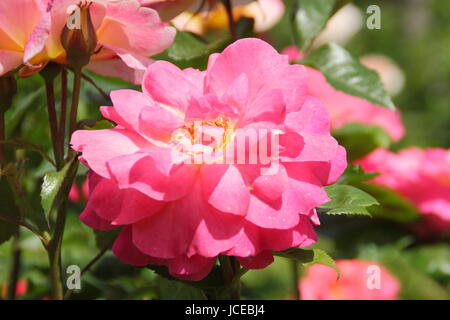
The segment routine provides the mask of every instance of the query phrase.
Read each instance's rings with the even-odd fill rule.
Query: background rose
[[[302,300],[397,300],[400,289],[400,283],[395,277],[391,275],[387,269],[378,263],[370,261],[355,259],[337,260],[336,263],[340,271],[340,278],[337,279],[335,270],[329,267],[321,265],[315,265],[307,268],[306,274],[299,284],[299,288]],[[378,267],[380,271],[379,275],[380,279],[380,287],[371,289],[367,285],[369,277],[376,275],[373,269],[368,269],[374,266]]]
[[[394,190],[413,203],[422,214],[426,224],[422,226],[435,231],[446,231],[450,230],[450,150],[435,148],[421,149],[414,147],[410,147],[395,153],[383,149],[379,149],[373,152],[363,159],[357,162],[367,171],[379,172],[381,174],[370,181],[379,185],[385,186]]]
[[[370,102],[361,98],[349,95],[334,88],[329,84],[324,76],[320,71],[307,67],[309,77],[308,86],[309,94],[318,98],[323,102],[330,116],[332,129],[337,129],[349,123],[358,123],[378,126],[385,130],[395,142],[404,137],[405,131],[399,111],[393,111],[381,106],[377,106]],[[289,56],[291,61],[299,61],[304,55],[296,48],[292,46],[284,49],[283,53]]]

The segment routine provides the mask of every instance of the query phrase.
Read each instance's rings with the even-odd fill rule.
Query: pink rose
[[[171,44],[174,38],[175,30],[162,22],[155,10],[142,7],[137,0],[97,0],[92,3],[90,10],[93,23],[97,34],[99,51],[91,56],[91,61],[87,68],[92,71],[107,76],[120,77],[131,82],[139,83],[147,66],[151,62],[148,57],[161,52]],[[66,64],[66,54],[60,40],[62,30],[67,22],[69,15],[80,1],[76,0],[2,0],[0,4],[0,37],[2,45],[0,51],[0,76],[24,64],[21,75],[29,75],[42,69],[50,61]],[[22,17],[23,23],[16,23],[17,17]]]
[[[87,179],[81,184],[83,185],[80,186],[76,184],[76,183],[72,185],[68,197],[71,202],[75,203],[79,203],[86,202],[89,196],[89,183]]]
[[[374,171],[382,174],[374,178],[371,183],[387,187],[395,191],[413,203],[422,214],[425,221],[425,227],[435,231],[446,231],[450,230],[450,149],[431,148],[423,150],[415,147],[411,147],[395,153],[379,148],[364,158],[358,161],[365,171]]]
[[[334,183],[346,167],[345,151],[330,134],[329,119],[321,103],[306,93],[307,75],[304,66],[289,64],[287,57],[279,54],[268,44],[258,39],[243,39],[232,44],[221,53],[211,55],[206,72],[193,69],[181,70],[171,63],[159,61],[149,66],[142,83],[143,93],[131,90],[114,91],[111,95],[114,107],[101,107],[102,115],[118,124],[114,129],[76,131],[70,140],[74,149],[82,153],[81,161],[91,169],[89,200],[80,220],[94,228],[104,230],[125,226],[113,247],[114,254],[125,263],[136,265],[158,264],[167,266],[173,277],[198,281],[208,274],[219,254],[234,256],[247,268],[263,268],[273,261],[272,251],[307,246],[317,241],[313,225],[320,223],[314,208],[330,200],[322,186]]]
[[[308,268],[305,277],[300,281],[299,288],[302,300],[397,300],[400,287],[399,281],[394,277],[382,266],[375,262],[367,261],[355,259],[349,260],[337,260],[336,263],[340,271],[340,278],[337,279],[336,271],[330,267],[322,265],[314,265]]]
[[[331,125],[333,129],[337,129],[349,123],[358,123],[378,126],[384,129],[391,137],[394,141],[398,141],[403,137],[405,130],[399,112],[390,110],[384,107],[375,105],[363,99],[346,94],[333,88],[326,80],[323,74],[320,71],[307,67],[309,76],[308,89],[309,94],[319,99],[323,102],[329,113],[331,120]],[[282,53],[288,55],[291,61],[300,60],[303,56],[295,46],[285,48]]]

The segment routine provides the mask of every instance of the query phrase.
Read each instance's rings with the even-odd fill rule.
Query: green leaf
[[[317,35],[325,26],[328,19],[332,13],[335,4],[335,0],[297,0],[296,6],[297,8],[294,17],[294,21],[293,25],[294,29],[294,33],[297,37],[300,45],[300,50],[305,50],[310,47],[311,43]]]
[[[371,215],[366,208],[378,204],[377,200],[369,194],[359,189],[352,186],[336,184],[330,186],[324,187],[331,201],[320,206],[319,208],[321,212],[331,215],[340,215],[344,214],[349,215]]]
[[[189,285],[177,280],[170,280],[163,277],[158,277],[157,280],[159,298],[163,300],[207,300],[207,298],[202,290]]]
[[[95,123],[90,123],[87,121],[84,122],[83,128],[86,130],[95,130],[110,129],[115,127],[115,125],[111,122],[107,120],[98,120],[100,121],[95,121]]]
[[[199,37],[191,33],[187,32],[182,32],[178,31],[175,39],[173,43],[168,50],[168,54],[169,58],[176,60],[188,60],[200,57],[208,53],[208,44],[200,39]]]
[[[388,188],[372,184],[362,184],[357,184],[357,187],[370,194],[377,199],[380,205],[371,207],[369,210],[373,217],[382,218],[401,223],[410,223],[419,219],[420,215],[414,205],[407,200]]]
[[[187,32],[178,31],[175,41],[167,50],[153,57],[156,60],[165,60],[177,65],[180,69],[190,68],[194,68],[202,70],[206,68],[210,54],[222,51],[231,41],[228,35],[209,42],[194,34]],[[241,28],[243,33],[244,32],[247,22],[243,21]]]
[[[296,260],[306,266],[310,266],[315,264],[319,264],[331,267],[331,268],[335,269],[339,277],[340,273],[338,268],[334,261],[325,251],[318,249],[314,249],[308,250],[297,248],[291,248],[286,250],[273,252],[274,255]]]
[[[395,111],[395,107],[390,97],[386,92],[380,79],[378,74],[374,71],[364,66],[347,51],[343,48],[336,44],[331,43],[323,46],[314,51],[302,60],[301,63],[321,71],[324,75],[329,83],[338,90],[354,96],[360,97],[378,105],[387,107]]]
[[[350,123],[338,129],[337,129],[332,132],[333,136],[337,139],[342,146],[344,146],[347,152],[347,158],[350,162],[361,158],[379,147],[386,148],[391,144],[391,138],[383,129],[377,126],[354,123]]]
[[[364,171],[360,165],[351,164],[350,163],[341,177],[338,181],[339,184],[350,184],[350,185],[354,183],[364,182],[372,179],[379,175],[379,173],[375,172],[364,172]]]
[[[44,180],[41,189],[41,204],[43,208],[46,215],[48,215],[53,209],[57,207],[66,196],[69,192],[72,185],[73,179],[76,173],[78,166],[78,160],[74,158],[66,164],[64,168],[58,172],[52,172],[48,173],[44,176]]]
[[[94,230],[97,248],[101,250],[105,248],[106,246],[111,245],[112,245],[112,242],[116,239],[119,234],[121,230],[121,227],[116,229],[106,231]]]

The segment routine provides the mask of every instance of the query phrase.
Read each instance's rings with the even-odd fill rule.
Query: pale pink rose
[[[120,77],[130,82],[139,83],[147,66],[152,61],[147,58],[161,52],[171,44],[174,38],[175,30],[161,21],[156,11],[149,8],[142,7],[137,0],[95,0],[90,8],[92,20],[97,34],[99,52],[92,55],[90,64],[86,68],[97,73],[108,76]],[[48,62],[52,61],[62,64],[66,64],[66,53],[60,42],[61,33],[69,16],[71,6],[78,4],[80,0],[2,0],[0,6],[0,75],[22,65],[27,66],[21,70],[21,75],[29,75],[42,69]],[[11,38],[18,46],[4,48],[3,43],[8,44]],[[17,17],[21,17],[28,23],[17,23]]]
[[[430,229],[436,231],[450,231],[450,150],[437,148],[421,149],[415,147],[411,147],[395,153],[382,149],[378,149],[357,162],[363,167],[365,171],[374,171],[382,174],[374,178],[371,182],[394,190],[414,204],[423,215],[424,221],[423,228]]]
[[[336,263],[340,271],[340,277],[338,280],[336,272],[333,268],[322,265],[314,265],[307,268],[305,277],[301,279],[299,286],[302,300],[397,300],[400,289],[400,282],[394,277],[381,265],[375,262],[356,259],[350,259],[348,260],[337,260]]]
[[[83,185],[80,186],[76,184],[73,184],[70,190],[68,197],[71,202],[75,203],[86,202],[89,196],[89,183],[87,179],[81,184]]]
[[[372,69],[378,73],[381,79],[385,86],[386,91],[392,96],[398,95],[402,90],[404,86],[405,82],[405,76],[403,72],[400,68],[392,59],[387,56],[380,54],[367,54],[360,58],[361,63],[368,68]]]
[[[234,256],[247,268],[263,268],[273,261],[272,251],[307,246],[317,241],[313,225],[319,223],[315,207],[330,200],[322,186],[334,183],[346,167],[345,151],[330,134],[329,119],[321,103],[306,93],[307,75],[304,66],[289,64],[287,57],[279,54],[268,44],[258,39],[243,39],[232,44],[221,53],[211,55],[206,72],[193,69],[181,70],[171,63],[159,61],[150,65],[142,82],[143,93],[131,90],[114,91],[111,95],[114,107],[101,107],[102,115],[118,124],[114,129],[76,131],[71,140],[72,147],[82,154],[80,160],[91,169],[89,179],[89,200],[80,220],[93,228],[105,230],[125,226],[113,247],[114,254],[124,262],[132,265],[165,264],[173,276],[184,279],[199,280],[208,274],[219,254]],[[245,141],[245,135],[252,136],[245,145],[236,141]],[[208,155],[217,162],[212,164]]]
[[[375,105],[368,101],[361,98],[349,95],[334,88],[329,84],[324,76],[320,71],[307,67],[309,77],[308,86],[308,90],[309,94],[316,97],[322,101],[328,110],[331,120],[331,125],[333,129],[337,129],[349,123],[358,123],[378,126],[385,130],[395,142],[399,140],[404,136],[405,131],[399,111],[393,111],[381,106]],[[303,54],[294,46],[290,46],[284,49],[282,53],[288,55],[290,61],[297,61],[303,59]]]

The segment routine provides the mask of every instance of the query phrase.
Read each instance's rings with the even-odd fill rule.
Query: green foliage
[[[95,234],[96,245],[98,249],[102,250],[106,248],[108,246],[112,246],[113,242],[117,237],[119,234],[121,230],[121,228],[111,230],[107,231],[94,230]]]
[[[339,278],[339,270],[334,261],[326,252],[320,249],[314,249],[308,250],[297,248],[292,248],[282,251],[278,251],[273,253],[274,255],[290,259],[293,259],[301,263],[305,266],[310,266],[315,264],[319,264],[324,265],[331,267],[336,270],[338,276]]]
[[[332,12],[335,5],[336,0],[296,0],[294,8],[295,12],[293,22],[293,33],[297,36],[297,40],[300,45],[299,46],[302,51],[308,49],[314,39],[321,30],[325,27],[326,23]]]
[[[205,294],[202,290],[187,284],[180,281],[172,280],[167,279],[163,277],[158,277],[157,280],[159,298],[165,300],[206,300],[207,298]]]
[[[413,204],[393,191],[385,187],[371,184],[358,184],[358,188],[359,188],[370,194],[378,200],[381,205],[372,207],[369,210],[373,217],[382,218],[401,223],[411,223],[417,220],[421,216]]]
[[[406,251],[400,240],[400,243],[379,247],[372,245],[361,248],[360,254],[360,258],[378,261],[383,265],[396,277],[401,281],[401,290],[400,294],[403,299],[410,299],[415,300],[430,299],[445,300],[450,299],[449,292],[435,280],[418,268],[418,265],[422,266],[425,262],[426,265],[433,265],[434,261],[439,261],[440,256],[436,257],[430,253],[424,256],[431,259],[430,261],[416,261],[420,256],[414,248],[410,253],[410,249]],[[422,250],[427,250],[425,246]]]
[[[324,45],[311,53],[300,62],[321,71],[332,86],[339,90],[351,95],[363,98],[378,105],[388,107],[394,111],[395,107],[390,97],[386,92],[380,79],[376,72],[364,66],[345,49],[334,43]]]
[[[352,186],[337,184],[325,187],[327,193],[331,200],[331,201],[319,207],[320,212],[332,215],[365,215],[370,216],[367,207],[379,204],[375,198],[363,191]]]
[[[47,215],[62,202],[68,193],[72,185],[71,183],[76,173],[78,166],[78,162],[75,157],[65,165],[63,169],[57,172],[50,172],[45,175],[41,190],[41,203],[45,213]]]
[[[20,220],[20,216],[18,210],[14,201],[14,196],[11,190],[9,185],[4,177],[3,178],[0,171],[0,236],[0,244],[1,244],[9,240],[13,235],[17,234],[18,230],[18,225],[10,222],[6,221],[11,219],[16,220]]]
[[[391,144],[391,139],[387,133],[381,128],[377,126],[360,124],[358,123],[351,123],[333,131],[333,136],[338,140],[340,144],[346,148],[347,154],[347,158],[350,162],[361,158],[379,147],[386,148]]]
[[[360,165],[350,164],[349,164],[342,176],[340,178],[338,182],[338,183],[343,184],[349,184],[349,185],[360,182],[364,182],[370,180],[379,175],[379,173],[375,172],[365,172]]]

